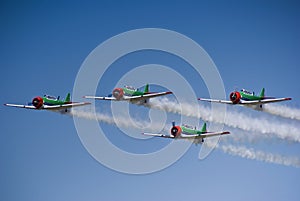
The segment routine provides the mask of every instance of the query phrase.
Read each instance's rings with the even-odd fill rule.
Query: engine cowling
[[[112,93],[112,96],[118,100],[121,100],[119,99],[123,98],[124,94],[124,90],[121,88],[115,88]]]
[[[42,107],[43,105],[43,98],[42,98],[38,96],[39,97],[35,97],[32,101],[33,106],[34,106],[38,109]]]
[[[239,103],[241,98],[241,94],[239,92],[235,91],[236,92],[231,92],[230,95],[230,100],[231,100],[233,104],[235,104]]]
[[[175,138],[180,136],[182,132],[182,130],[180,126],[174,126],[170,129],[172,130],[170,131],[172,136],[175,137]]]

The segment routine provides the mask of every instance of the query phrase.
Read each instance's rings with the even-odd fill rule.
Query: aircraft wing
[[[14,107],[21,108],[32,109],[36,109],[36,107],[32,105],[25,105],[11,104],[4,104],[5,106]]]
[[[101,100],[105,100],[116,101],[117,99],[112,96],[110,97],[106,97],[92,96],[83,96],[83,98],[92,99]]]
[[[60,109],[69,108],[81,106],[87,105],[92,103],[84,102],[73,102],[71,103],[59,105],[44,105],[42,109],[49,110],[54,110],[58,109],[58,110]]]
[[[292,99],[290,98],[269,98],[267,99],[258,100],[248,101],[241,101],[241,103],[239,104],[244,105],[259,105],[268,103],[279,102],[290,100]]]
[[[55,110],[67,108],[76,107],[91,104],[87,102],[72,102],[74,103],[70,103],[61,105],[43,105],[43,107],[39,109],[36,108],[35,106],[31,105],[26,105],[10,104],[4,104],[4,105],[12,107],[23,108],[28,109],[43,110]]]
[[[181,134],[180,137],[182,139],[201,138],[203,138],[217,136],[226,134],[230,134],[230,132],[226,131],[223,132],[211,132],[200,134]],[[160,134],[148,133],[141,133],[144,135],[157,137],[170,138],[175,138],[169,135]]]
[[[144,135],[157,137],[168,138],[175,138],[169,135],[160,134],[148,133],[141,133]]]
[[[181,134],[180,138],[204,138],[209,137],[222,135],[226,134],[230,134],[230,132],[226,131],[222,132],[209,132],[201,134]]]
[[[279,102],[284,101],[291,100],[291,98],[268,98],[260,100],[256,100],[248,101],[242,100],[238,103],[236,104],[245,105],[260,105],[268,103]],[[211,99],[198,98],[198,100],[210,102],[220,103],[229,104],[233,104],[232,101],[227,100],[223,100]]]
[[[156,92],[154,93],[150,93],[142,95],[132,96],[127,96],[123,95],[125,96],[120,100],[124,100],[128,101],[132,100],[145,99],[150,98],[157,97],[169,94],[172,94],[172,92]],[[83,98],[91,99],[102,100],[116,101],[118,100],[114,97],[113,96],[109,97],[92,96],[84,96]]]
[[[134,100],[143,99],[156,97],[163,96],[168,94],[172,94],[172,92],[157,92],[153,93],[150,93],[142,95],[134,96],[128,96],[124,97],[124,100]]]
[[[222,132],[210,132],[199,135],[202,136],[203,138],[217,136],[228,134],[230,134],[230,132],[226,131]]]
[[[233,104],[232,101],[226,100],[211,99],[199,98],[197,99],[201,101],[211,102],[220,103],[229,104]]]

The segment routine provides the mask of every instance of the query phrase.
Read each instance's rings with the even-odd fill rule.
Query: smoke
[[[294,157],[289,157],[277,154],[269,153],[258,150],[251,148],[250,149],[244,146],[236,146],[228,144],[226,145],[220,145],[220,144],[215,147],[219,149],[225,153],[232,155],[254,160],[283,165],[287,166],[300,167],[300,158]],[[73,116],[90,120],[94,120],[112,125],[116,125],[116,121],[118,121],[118,126],[122,126],[128,128],[141,128],[137,125],[146,125],[150,122],[137,121],[133,121],[138,124],[134,124],[126,118],[119,116],[115,118],[107,114],[95,113],[90,111],[76,110],[73,109],[69,114]],[[172,107],[178,107],[177,103],[169,102],[171,104],[166,104],[166,102],[163,104],[158,107],[163,107],[165,109],[169,112],[173,112],[172,111]],[[152,122],[150,129],[154,131],[161,129],[161,125],[156,124]],[[190,111],[182,111],[186,115]],[[210,145],[208,140],[205,142],[209,146],[213,146]],[[240,131],[244,133],[246,131]],[[227,143],[231,143],[228,140]],[[178,110],[173,110],[174,111],[180,111]],[[238,138],[243,138],[242,136]],[[251,137],[252,141],[254,139]],[[168,105],[168,107],[165,106]]]
[[[264,151],[255,150],[252,148],[247,148],[244,146],[223,145],[222,145],[216,147],[220,149],[225,153],[236,156],[239,156],[243,158],[251,159],[265,162],[283,165],[287,166],[300,167],[300,158],[296,157],[289,157],[277,154],[262,152]]]
[[[88,112],[80,110],[73,110],[75,109],[71,110],[70,115],[73,116],[81,118],[84,118],[90,120],[95,120],[106,123],[115,125],[115,122],[113,118],[109,116],[104,114],[96,113],[95,114],[91,112]]]
[[[291,141],[300,142],[300,127],[282,122],[278,120],[270,120],[266,118],[262,117],[251,117],[242,113],[227,110],[226,115],[226,120],[223,119],[223,115],[216,112],[213,116],[209,108],[202,105],[192,105],[188,103],[178,103],[174,101],[171,101],[167,98],[158,98],[152,100],[148,105],[148,107],[174,113],[179,114],[190,117],[194,117],[203,119],[205,121],[213,122],[223,124],[233,128],[237,128],[246,131],[255,132],[263,134],[267,136],[273,137],[275,136],[281,139]],[[199,112],[197,112],[197,108],[199,108]]]
[[[264,106],[263,111],[274,115],[280,116],[286,118],[298,120],[300,120],[300,110],[295,108],[291,108],[287,106],[283,105],[271,104]]]
[[[113,117],[107,114],[97,113],[99,112],[94,113],[90,111],[76,110],[73,109],[69,114],[72,116],[86,119],[90,120],[94,120],[105,123],[126,128],[133,128],[137,129],[146,128],[151,130],[152,131],[157,131],[162,129],[162,125],[154,122],[144,121],[133,120],[135,121],[130,121],[130,119],[119,116],[117,117]]]
[[[295,167],[300,168],[300,158],[293,156],[294,157],[284,156],[279,154],[275,154],[266,152],[260,150],[256,150],[252,148],[248,148],[244,146],[235,146],[230,144],[224,145],[223,145],[218,144],[214,147],[222,151],[227,154],[253,160],[262,161],[264,162],[276,164]],[[208,141],[205,141],[206,145],[212,147],[215,145],[213,144],[207,140]]]

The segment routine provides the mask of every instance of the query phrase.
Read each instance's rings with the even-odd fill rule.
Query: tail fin
[[[175,125],[175,121],[172,121],[172,126],[175,127],[176,123]]]
[[[265,95],[265,88],[262,88],[261,92],[260,93],[260,97],[264,97]]]
[[[68,93],[64,101],[67,102],[71,102],[70,93]]]
[[[149,93],[149,84],[146,84],[145,88],[144,89],[144,93]]]
[[[204,132],[202,133],[207,132],[206,123],[204,123],[202,127],[201,132]]]

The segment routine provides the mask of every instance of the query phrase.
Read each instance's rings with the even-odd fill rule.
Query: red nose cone
[[[239,92],[235,91],[236,92],[231,92],[230,95],[230,100],[231,100],[233,104],[235,104],[239,103],[241,98],[241,94]]]
[[[114,97],[118,100],[119,100],[124,96],[124,92],[122,88],[115,88],[112,93],[113,97]]]
[[[180,126],[174,126],[170,129],[172,130],[170,131],[172,136],[175,137],[175,138],[180,136],[182,132],[182,130]]]
[[[34,106],[38,109],[42,107],[43,105],[43,99],[42,98],[38,96],[39,97],[35,97],[32,101],[33,106]]]

